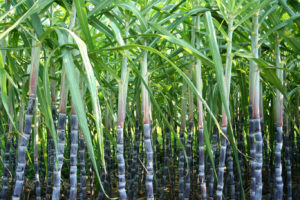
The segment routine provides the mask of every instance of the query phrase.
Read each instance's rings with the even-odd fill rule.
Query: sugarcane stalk
[[[144,132],[142,127],[143,123],[141,123],[141,129],[140,127],[141,133],[141,141],[142,139],[141,147],[141,151],[139,157],[139,163],[140,161],[142,166],[141,170],[141,174],[140,176],[141,178],[139,180],[139,191],[142,190],[142,186],[144,185],[145,180],[145,176],[146,170],[144,165],[145,161],[145,153],[146,155],[145,151],[144,136]],[[143,118],[142,119],[143,121]]]
[[[292,186],[293,188],[292,181],[292,167],[290,155],[291,155],[290,148],[291,150],[290,143],[289,130],[287,117],[285,117],[285,122],[283,127],[284,137],[285,157],[284,157],[285,162],[286,176],[286,196],[287,200],[292,200]]]
[[[185,82],[184,81],[182,88],[181,110],[181,117],[180,136],[180,140],[183,146],[184,146],[185,142],[185,138],[184,136],[186,125],[186,106],[187,102],[186,95],[187,86]],[[179,200],[183,200],[184,198],[184,168],[185,162],[183,149],[181,148],[180,147],[179,154],[178,172],[179,180],[179,185],[178,198]]]
[[[283,96],[277,88],[276,93],[276,98],[275,109],[276,117],[275,115],[276,134],[275,155],[275,185],[276,183],[275,190],[275,194],[274,199],[279,200],[283,199],[283,189],[282,170],[281,157],[282,141],[282,137],[283,117]],[[279,68],[281,67],[280,44],[280,42],[278,34],[276,36],[275,49],[276,63],[276,67]],[[281,69],[276,69],[276,73],[279,78],[282,83],[283,81],[283,73]]]
[[[170,129],[166,126],[165,131],[165,143],[164,154],[163,171],[162,178],[161,191],[159,199],[163,199],[165,192],[165,191],[167,180],[169,160],[169,156],[171,155],[170,143],[171,143],[170,133]],[[168,121],[170,121],[170,117],[167,117],[169,118]],[[170,114],[168,115],[170,116]]]
[[[172,161],[172,167],[171,171],[172,169],[171,184],[171,191],[172,199],[175,199],[175,187],[176,171],[175,171],[177,156],[177,146],[175,137],[173,137],[173,146],[172,144],[173,148]],[[176,135],[177,133],[177,124],[175,121],[174,128]]]
[[[120,198],[121,200],[125,200],[127,199],[126,186],[125,168],[124,151],[124,138],[123,134],[124,128],[124,124],[126,113],[127,90],[128,86],[128,80],[129,72],[127,69],[127,65],[128,59],[126,55],[124,55],[122,59],[121,82],[120,80],[119,87],[118,109],[118,113],[117,134],[117,153],[118,167],[119,187],[118,185]]]
[[[260,98],[260,82],[258,66],[253,59],[250,59],[250,71],[249,90],[250,94],[249,95],[249,117],[250,115],[249,124],[250,151],[251,163],[251,172],[250,195],[250,200],[257,199],[261,199],[262,195],[262,173],[261,175],[263,161],[262,150],[262,138],[259,106]],[[254,57],[258,59],[258,49],[259,27],[259,22],[258,24],[259,16],[259,10],[254,15],[252,19],[253,26],[251,40],[251,52]],[[256,138],[256,144],[254,143]]]
[[[108,194],[112,193],[111,192],[111,183],[112,185],[111,176],[111,155],[110,142],[108,138],[109,137],[106,137],[105,142],[105,154],[107,155],[105,161],[106,162],[108,167],[107,168],[107,173],[105,177],[105,187]],[[111,132],[111,131],[112,130],[108,131]]]
[[[207,199],[207,193],[205,177],[205,160],[204,141],[204,137],[203,130],[204,126],[203,117],[204,119],[203,112],[203,106],[201,101],[200,98],[197,98],[197,102],[198,120],[198,136],[199,140],[198,144],[199,156],[199,181],[201,189],[202,197],[203,200]],[[202,95],[202,93],[203,87],[201,65],[202,65],[200,58],[196,60],[196,65],[195,69],[196,73],[196,81],[198,93]],[[197,16],[194,22],[196,25],[196,30],[200,32],[200,16]],[[196,46],[198,50],[201,46],[200,34],[196,34]]]
[[[77,162],[78,142],[78,120],[77,116],[75,112],[74,104],[72,102],[72,106],[71,125],[71,132],[70,139],[71,143],[70,148],[70,186],[69,199],[76,199],[77,193]]]
[[[112,169],[111,162],[111,152],[110,141],[107,135],[105,133],[105,161],[107,164],[107,173],[105,176],[105,188],[108,194],[111,194],[111,183],[112,185],[111,176],[111,167]],[[106,112],[106,122],[105,120],[106,126],[105,124],[107,131],[108,129],[108,134],[112,135],[112,122],[111,115],[109,112],[108,106],[107,105]],[[112,104],[112,95],[110,94],[111,101],[109,102]],[[112,105],[110,106],[112,107]]]
[[[208,192],[208,195],[209,199],[213,199],[214,197],[214,185],[215,187],[214,171],[212,165],[211,166],[209,174]],[[212,138],[212,153],[213,159],[216,163],[216,153],[217,149],[218,135],[217,137],[218,130],[216,126],[214,126]]]
[[[86,173],[85,156],[85,143],[84,139],[83,134],[80,130],[79,133],[79,152],[80,176],[80,196],[79,194],[80,200],[84,200],[87,199],[87,178]]]
[[[136,200],[137,198],[137,194],[139,186],[139,162],[140,144],[140,129],[141,131],[140,120],[139,110],[140,102],[138,98],[136,108],[136,115],[135,132],[134,150],[134,160],[135,172],[133,188],[134,188],[133,195],[133,199]]]
[[[224,183],[224,170],[226,157],[227,139],[227,131],[228,121],[224,106],[224,104],[222,104],[222,130],[223,134],[221,136],[221,142],[220,157],[219,161],[218,178],[217,190],[216,195],[217,195],[217,199],[221,200],[222,199]],[[234,18],[231,13],[229,13],[228,18],[228,36],[227,43],[226,58],[225,75],[224,79],[225,81],[225,86],[226,92],[227,102],[229,102],[230,88],[231,80],[232,58],[233,58],[232,51],[232,46],[233,26],[233,22]],[[231,149],[228,150],[231,151]]]
[[[20,110],[18,118],[19,120],[18,128],[19,132],[23,132],[24,122],[25,105],[26,107],[25,102],[21,101],[20,104]],[[11,157],[12,163],[13,173],[16,173],[16,168],[17,160],[15,159],[16,157],[18,145],[18,138],[17,136],[13,142],[12,140],[12,145],[14,149],[13,150]],[[13,181],[12,185],[15,185],[16,179],[16,178],[13,174]],[[15,187],[11,187],[12,191],[14,188]],[[23,83],[25,82],[23,79]]]
[[[130,176],[131,180],[130,183],[130,187],[129,187],[131,192],[129,194],[129,198],[132,199],[133,197],[134,189],[131,188],[134,188],[136,166],[135,167],[136,163],[135,164],[136,160],[136,157],[135,144],[132,139],[131,143],[134,144],[130,147],[131,151],[130,150],[131,154],[131,159]],[[132,132],[135,134],[135,131]]]
[[[40,46],[36,45],[36,43],[33,39],[33,46],[31,60],[31,70],[29,82],[29,98],[28,103],[27,112],[25,116],[25,122],[24,129],[21,136],[20,137],[20,141],[18,147],[18,157],[16,171],[16,181],[12,198],[14,200],[19,200],[21,197],[23,187],[24,179],[24,171],[26,163],[25,164],[26,158],[25,160],[26,152],[28,141],[30,138],[31,132],[32,118],[36,97],[36,93],[38,78],[39,67],[40,55]]]
[[[54,169],[55,161],[55,152],[54,141],[49,129],[47,129],[47,175],[47,181],[46,196],[46,200],[48,200],[51,198],[52,190],[52,181]],[[56,108],[56,94],[55,90],[56,82],[53,80],[50,81],[51,101],[51,105],[52,119],[54,124],[55,130],[56,128],[57,111]],[[50,73],[53,77],[54,75],[54,67],[50,68]]]
[[[153,148],[155,153],[154,160],[154,171],[156,171],[155,175],[154,173],[154,178],[155,190],[154,192],[158,193],[160,184],[161,171],[160,168],[160,150],[158,140],[158,134],[157,129],[154,129],[154,133],[152,134],[151,132],[151,134],[153,137]],[[151,122],[151,126],[152,128],[152,124]],[[151,130],[152,132],[152,129]]]
[[[36,200],[41,200],[41,187],[40,176],[39,159],[39,151],[38,153],[39,147],[39,143],[38,145],[39,137],[38,131],[39,125],[38,127],[39,119],[39,113],[37,110],[37,102],[36,104],[36,112],[34,120],[35,127],[34,128],[34,132],[35,136],[34,141],[34,157],[35,175],[35,186],[36,196]]]
[[[232,146],[228,145],[227,158],[228,156],[228,176],[230,193],[229,198],[230,200],[234,200],[235,198],[235,187],[234,178],[233,169],[234,171],[233,166],[233,160],[231,152],[231,147]]]
[[[61,81],[60,100],[59,114],[58,121],[58,131],[57,129],[58,137],[58,142],[57,161],[54,166],[55,170],[54,172],[53,183],[52,200],[56,200],[60,199],[61,179],[61,172],[63,164],[63,159],[65,144],[65,135],[66,115],[66,110],[68,93],[68,89],[66,81],[66,72],[64,68],[62,75]]]
[[[185,178],[185,182],[184,199],[187,200],[190,198],[191,182],[191,172],[192,154],[192,135],[194,127],[193,118],[194,117],[193,114],[194,114],[193,109],[193,103],[194,105],[193,97],[194,97],[190,87],[188,89],[188,107],[189,111],[188,120],[188,134],[186,146],[187,162]],[[192,80],[193,66],[192,64],[190,68],[189,78]],[[194,40],[195,36],[191,38]]]
[[[142,84],[142,105],[143,121],[144,135],[144,139],[145,151],[147,159],[146,168],[147,169],[146,176],[146,188],[147,200],[153,200],[154,198],[153,185],[153,177],[154,171],[153,166],[154,162],[153,155],[153,148],[151,138],[151,134],[150,105],[148,93],[144,84]],[[147,71],[148,66],[147,55],[148,55],[147,51],[144,51],[143,55],[143,59],[141,61],[141,75],[145,82],[145,84],[148,84],[148,80]],[[147,43],[145,40],[144,44],[146,47]]]
[[[198,127],[196,124],[195,129],[196,134],[194,134],[193,144],[192,151],[193,152],[192,155],[193,162],[192,171],[192,180],[191,182],[194,187],[193,188],[193,192],[192,190],[193,195],[192,199],[196,199],[198,194],[197,191],[198,191],[199,179],[199,157],[198,153],[199,149],[198,147],[199,141]],[[197,148],[194,148],[195,147]]]
[[[132,158],[133,160],[132,155],[132,145],[131,147],[132,140],[132,136],[130,123],[128,120],[127,129],[127,145],[126,145],[128,148],[128,153],[127,151],[128,158],[128,162],[127,160],[128,166],[127,164],[128,168],[127,183],[128,181],[127,187],[127,191],[130,191],[130,188],[132,184],[132,162],[133,164]],[[131,198],[131,192],[128,193],[128,198],[132,199]]]
[[[237,125],[237,129],[238,141],[238,147],[240,151],[244,153],[245,152],[244,139],[243,129],[244,125],[244,116],[241,110],[239,110]],[[242,171],[241,170],[242,176],[243,179],[244,177],[245,169],[244,160],[243,156],[240,156],[239,159],[239,163],[241,167]],[[237,191],[237,198],[240,199],[241,197],[241,192],[242,192],[239,188]],[[238,180],[238,185],[240,189],[242,187],[241,184],[240,180]]]

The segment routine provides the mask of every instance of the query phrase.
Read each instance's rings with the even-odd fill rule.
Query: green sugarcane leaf
[[[142,11],[141,14],[145,15],[150,9],[162,1],[163,0],[153,0],[148,4],[147,5]]]
[[[88,20],[86,12],[84,0],[75,0],[76,13],[78,18],[81,30],[83,33],[83,35],[88,47],[92,49],[93,48],[93,44],[91,34],[89,30],[88,24]]]
[[[38,35],[36,36],[40,36],[43,32],[43,27],[40,19],[37,13],[33,13],[30,17],[31,21],[31,23],[34,29],[36,34]],[[27,0],[26,3],[28,7],[32,7],[34,3],[33,0]]]
[[[273,6],[269,9],[264,12],[263,15],[261,15],[258,23],[261,24],[266,18],[266,17],[274,11],[275,11],[278,6],[278,4],[277,4]]]
[[[210,11],[208,11],[205,13],[206,19],[206,24],[209,40],[210,47],[214,62],[214,64],[216,72],[217,81],[223,105],[229,122],[231,119],[228,102],[227,101],[225,84],[224,77],[224,73],[221,56],[220,55],[219,49],[215,33],[215,29],[213,24],[211,15]]]
[[[20,5],[26,1],[27,0],[23,0],[17,3],[17,4],[12,6],[12,8],[1,16],[0,17],[0,21],[1,21],[6,17],[9,15],[12,15]]]
[[[114,37],[114,36],[111,30],[104,24],[98,20],[94,18],[93,18],[91,19],[90,20],[90,24],[97,29],[102,32],[110,38],[113,39]]]
[[[110,21],[110,26],[111,26],[116,39],[121,46],[125,45],[124,41],[121,35],[120,29],[118,27],[115,23],[114,21]]]
[[[145,18],[142,15],[137,9],[135,5],[134,5],[130,2],[126,2],[128,3],[119,3],[114,6],[119,7],[120,7],[124,9],[132,11],[138,19],[141,24],[141,29],[143,32],[146,31],[147,27],[147,23]]]
[[[263,79],[271,84],[271,85],[277,89],[283,94],[286,99],[287,97],[286,91],[282,84],[280,80],[277,76],[275,72],[272,68],[268,68],[270,67],[266,62],[261,59],[255,58],[253,58],[258,65],[261,70],[261,75]]]
[[[104,0],[100,2],[99,1],[95,1],[95,2],[97,5],[93,8],[94,9],[90,11],[87,15],[88,19],[89,18],[94,15],[98,13],[98,12],[102,10],[107,6],[109,5],[114,1],[110,0]]]
[[[273,33],[281,29],[291,23],[295,20],[299,18],[300,17],[300,13],[298,14],[297,14],[291,17],[276,25],[272,28],[265,34],[264,34],[260,40],[259,45],[261,45],[265,40],[265,39]]]
[[[148,23],[158,32],[162,33],[164,35],[158,35],[161,37],[167,40],[180,46],[186,51],[189,53],[194,55],[200,59],[206,64],[210,66],[214,66],[213,62],[208,58],[201,53],[195,48],[192,45],[181,39],[176,38],[175,36],[170,33],[164,28],[158,24],[151,22]]]
[[[217,30],[219,30],[227,42],[229,39],[228,34],[226,33],[222,26],[223,25],[219,23],[217,19],[213,18],[213,22],[214,24],[217,28]]]
[[[2,103],[9,118],[9,119],[16,131],[18,130],[15,124],[15,122],[12,117],[10,112],[9,111],[8,101],[7,86],[7,80],[5,67],[3,62],[2,53],[0,50],[0,74],[1,92],[1,97]]]
[[[255,1],[247,1],[247,4],[246,5],[242,5],[244,1],[240,1],[239,4],[240,5],[237,5],[238,10],[237,8],[235,12],[234,10],[233,17],[236,17],[242,14],[243,13],[248,12],[249,8],[250,10],[252,6],[255,5]]]
[[[16,22],[3,32],[0,35],[0,40],[4,38],[7,34],[15,28],[26,19],[35,13],[39,11],[51,3],[52,3],[53,0],[37,0],[27,12],[19,18],[18,19]]]
[[[242,24],[251,17],[258,11],[264,8],[271,0],[264,0],[264,1],[260,3],[258,2],[256,3],[254,8],[249,10],[247,10],[247,14],[245,16],[241,16],[243,17],[237,22],[233,28],[233,30],[234,30]]]

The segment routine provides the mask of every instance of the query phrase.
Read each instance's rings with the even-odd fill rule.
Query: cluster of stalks
[[[300,123],[299,40],[295,37],[299,32],[299,15],[288,1],[223,1],[209,2],[167,1],[168,5],[162,6],[160,1],[147,1],[126,3],[105,1],[90,1],[86,6],[84,1],[26,1],[6,1],[0,4],[0,8],[6,11],[0,18],[4,25],[0,27],[0,125],[1,187],[0,200],[10,198],[14,200],[25,199],[107,199],[114,197],[124,200],[145,198],[149,200],[177,199],[181,200],[196,199],[245,199],[258,200],[265,199],[300,199]],[[100,110],[104,110],[104,122]]]

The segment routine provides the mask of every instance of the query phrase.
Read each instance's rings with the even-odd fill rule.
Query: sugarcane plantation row
[[[300,4],[299,0],[73,0],[1,0],[0,8],[0,200],[51,200],[77,199],[164,200],[168,199],[189,200],[229,199],[234,200],[300,200]]]

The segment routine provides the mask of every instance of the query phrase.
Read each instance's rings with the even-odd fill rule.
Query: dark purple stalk
[[[2,180],[2,184],[1,199],[5,199],[7,198],[9,177],[10,173],[10,157],[10,153],[11,139],[9,136],[6,141],[5,148],[4,159],[4,163],[3,168],[4,166],[4,172]]]
[[[243,131],[243,127],[244,121],[243,114],[239,114],[238,116],[237,125],[237,130],[238,142],[238,146],[239,150],[243,153],[245,153],[244,138]],[[244,179],[245,168],[246,166],[244,164],[244,156],[239,156],[239,162],[241,170],[242,179]],[[242,188],[240,180],[238,180],[238,184],[237,184],[239,189],[237,189],[237,198],[240,199],[242,198],[242,192],[240,188]]]
[[[250,149],[250,158],[251,174],[250,191],[250,198],[251,200],[255,200],[255,187],[256,183],[255,174],[255,166],[256,168],[255,159],[255,141],[254,124],[254,119],[252,119],[252,106],[249,105],[249,117],[250,115],[251,119],[249,119],[249,135],[250,145],[249,143]]]
[[[39,147],[38,143],[39,139],[38,130],[39,125],[38,127],[39,114],[37,113],[36,112],[35,119],[35,126],[34,131],[35,135],[34,142],[34,158],[35,176],[35,186],[36,196],[36,200],[41,200],[41,187],[40,176],[39,159],[38,151]],[[37,109],[37,106],[36,107]]]
[[[281,200],[283,196],[283,182],[281,173],[282,173],[281,157],[282,139],[282,127],[276,126],[276,134],[275,153],[275,194],[274,199],[279,200]]]
[[[165,136],[165,142],[164,155],[163,169],[162,180],[161,189],[161,193],[159,199],[163,199],[165,192],[165,191],[167,180],[169,160],[169,157],[171,154],[170,144],[171,145],[170,131],[168,127],[166,127]]]
[[[233,166],[233,162],[231,146],[230,144],[227,145],[228,151],[227,149],[228,165],[228,175],[229,191],[229,195],[230,193],[229,198],[230,200],[234,200],[235,198],[235,189],[234,174],[233,170],[234,170]]]
[[[276,139],[275,148],[275,194],[274,199],[279,200],[283,199],[283,189],[282,168],[281,158],[282,142],[282,138],[283,116],[283,97],[280,91],[276,89],[275,110],[275,124],[276,132],[275,137]],[[277,32],[276,38],[275,47],[276,67],[282,67],[281,64],[280,46],[280,42],[278,33]],[[283,74],[282,70],[276,69],[276,74],[279,78],[283,85]]]
[[[125,162],[123,154],[124,153],[123,140],[124,142],[123,135],[123,128],[118,128],[117,131],[117,155],[118,163],[119,189],[120,199],[123,200],[127,199],[127,196],[125,188],[126,183],[125,176]]]
[[[178,172],[179,176],[179,195],[178,199],[181,200],[183,200],[184,196],[184,154],[182,149],[180,149],[179,152],[179,161],[178,166],[179,174]],[[184,132],[182,131],[180,131],[180,139],[182,144],[186,143],[184,141]]]
[[[151,137],[152,130],[151,121],[151,110],[148,93],[144,84],[148,84],[147,70],[148,66],[147,55],[148,55],[147,51],[144,51],[143,55],[143,59],[141,61],[141,74],[144,81],[142,84],[142,109],[143,117],[144,139],[144,144],[145,152],[147,160],[146,165],[146,189],[147,200],[154,200],[153,183],[153,179],[154,171],[153,167],[154,165],[153,153],[153,149]],[[146,47],[147,43],[145,40],[144,44]]]
[[[199,181],[201,189],[202,197],[202,199],[206,200],[207,198],[207,193],[205,175],[205,162],[204,141],[204,136],[203,132],[204,126],[204,122],[203,117],[204,119],[203,107],[202,103],[200,99],[201,98],[197,98],[198,123],[198,133],[199,141],[198,145],[199,155]],[[197,59],[196,62],[195,70],[196,74],[196,83],[198,92],[202,95],[203,91],[202,84],[202,64],[200,59]],[[192,37],[195,37],[196,41],[196,45],[197,49],[201,49],[200,45],[202,44],[200,33],[199,35],[200,29],[200,16],[198,16],[193,18],[194,26],[196,29],[198,33],[195,33],[195,30],[193,30],[192,35]]]
[[[128,79],[129,73],[127,69],[127,57],[123,55],[122,62],[121,77],[121,81],[119,84],[118,105],[118,112],[117,133],[117,151],[116,151],[118,163],[118,174],[119,182],[118,186],[120,198],[121,200],[125,200],[127,199],[126,186],[126,180],[125,173],[126,171],[124,155],[124,133],[123,135],[124,127],[124,123],[126,115],[126,105],[127,97]]]
[[[214,195],[214,188],[215,184],[214,173],[212,165],[211,166],[209,173],[208,191],[208,195],[210,199],[213,199]],[[216,126],[215,126],[213,130],[212,141],[212,149],[213,159],[215,162],[216,164],[216,155],[217,149],[218,135],[217,137],[218,130]]]
[[[203,129],[200,128],[198,131],[199,139],[199,147],[198,145],[199,153],[199,179],[202,195],[202,199],[207,199],[206,185],[205,178],[205,160],[204,143],[204,138]]]
[[[227,137],[227,127],[222,127],[222,131],[223,133],[221,136],[221,144],[219,160],[218,173],[218,179],[216,195],[216,199],[218,200],[222,200],[223,189],[224,183],[224,172],[226,156],[227,141],[225,137],[226,135]]]
[[[290,148],[290,140],[288,130],[286,126],[284,126],[284,133],[285,131],[284,139],[285,137],[284,141],[285,145],[284,144],[285,150],[285,160],[286,178],[286,192],[287,200],[292,200],[292,169],[291,169],[292,167],[290,155],[291,155]]]
[[[78,142],[78,119],[74,109],[74,105],[72,103],[72,109],[71,124],[71,128],[70,143],[71,141],[70,150],[70,186],[69,199],[76,199],[77,193],[77,162]]]
[[[23,132],[21,136],[20,135],[20,140],[18,148],[18,157],[16,171],[16,181],[12,198],[14,200],[19,200],[21,197],[22,192],[23,188],[24,178],[24,171],[26,164],[26,152],[28,141],[30,138],[31,132],[32,118],[36,97],[36,92],[39,68],[40,54],[40,46],[36,46],[35,41],[33,44],[33,49],[32,53],[31,72],[29,82],[29,98],[27,111],[25,117],[25,123]]]
[[[254,119],[254,129],[256,141],[256,159],[255,176],[256,188],[255,195],[255,199],[262,199],[262,175],[263,157],[263,141],[261,129],[261,119]]]
[[[178,198],[179,200],[183,200],[184,198],[184,167],[185,163],[184,152],[182,147],[180,147],[179,152],[178,174],[179,178],[179,185]],[[186,88],[187,90],[185,82],[182,88],[182,93],[181,112],[181,124],[179,136],[180,136],[180,140],[183,146],[185,146],[185,137],[184,137],[186,125]]]
[[[193,189],[193,197],[191,198],[196,199],[198,194],[198,192],[197,194],[199,182],[198,174],[199,176],[199,154],[198,152],[199,148],[197,148],[199,145],[199,136],[197,127],[196,125],[195,130],[196,134],[194,134],[193,144],[192,151],[193,152],[192,155],[193,162],[192,171],[192,185],[194,186]],[[195,146],[196,148],[194,148]]]
[[[159,191],[160,181],[162,173],[160,169],[160,150],[158,141],[158,137],[157,130],[156,131],[155,129],[154,134],[150,134],[153,136],[153,146],[155,154],[154,163],[154,171],[156,172],[154,178],[155,187],[155,191],[157,192]]]
[[[84,138],[82,133],[80,131],[79,144],[79,152],[80,176],[80,200],[84,200],[87,199],[87,188],[86,190],[87,182],[86,170],[85,159],[85,143]]]
[[[192,155],[192,135],[194,126],[193,123],[193,119],[194,115],[193,108],[194,101],[193,99],[194,97],[190,87],[188,89],[188,97],[189,95],[188,104],[189,111],[188,122],[189,120],[188,129],[188,134],[186,146],[187,161],[185,178],[185,182],[184,199],[187,200],[190,198],[191,182],[191,173]],[[192,81],[192,77],[193,69],[191,64],[190,74],[189,72],[189,77]]]
[[[177,146],[175,137],[173,137],[173,150],[172,161],[171,165],[172,165],[171,171],[172,169],[171,182],[171,191],[172,199],[175,199],[175,177],[176,179],[175,175],[176,176],[175,168],[177,157]],[[177,124],[175,124],[174,127],[175,134],[178,134],[177,129]]]
[[[145,150],[147,159],[146,168],[147,169],[146,176],[146,182],[147,200],[149,200],[154,199],[153,186],[153,172],[154,174],[153,165],[153,150],[152,146],[151,137],[150,124],[144,123],[144,138]]]
[[[132,187],[133,177],[133,172],[132,174],[133,167],[132,165],[133,161],[133,149],[131,143],[132,145],[132,135],[130,123],[128,120],[127,133],[127,148],[128,162],[127,160],[128,166],[128,170],[127,183],[128,181],[127,187],[127,191],[130,191],[131,185]],[[128,198],[131,199],[131,192],[128,192]]]
[[[66,111],[68,92],[68,91],[66,83],[66,73],[64,69],[61,80],[60,102],[58,121],[58,127],[57,132],[58,136],[57,157],[57,162],[55,162],[54,170],[55,168],[53,179],[53,183],[52,200],[59,200],[60,198],[61,182],[61,172],[63,164],[63,159],[65,144],[65,139]]]
[[[105,138],[105,162],[106,162],[108,167],[107,168],[107,174],[105,176],[105,187],[107,194],[111,194],[112,183],[111,178],[111,156],[110,141],[106,135]],[[111,131],[109,128],[109,133],[111,133]]]
[[[54,170],[55,160],[55,154],[54,141],[50,133],[50,131],[48,128],[47,133],[47,160],[48,169],[47,176],[47,183],[46,196],[46,200],[50,199],[52,191],[52,179]],[[55,127],[56,127],[56,109],[55,100],[53,101],[52,99],[52,116]]]

